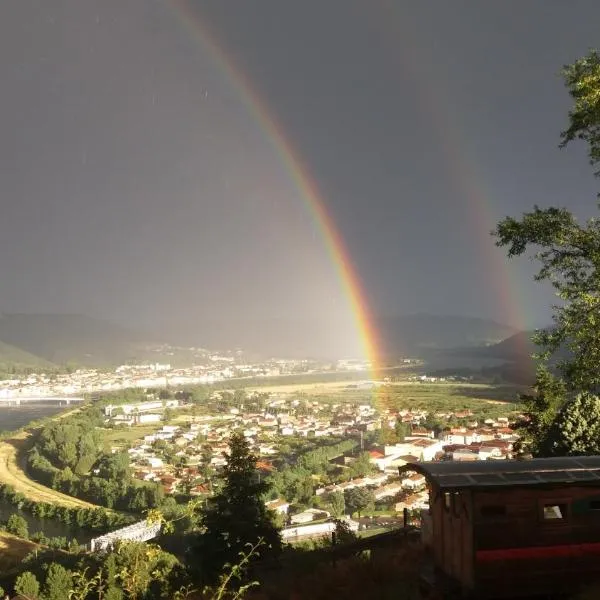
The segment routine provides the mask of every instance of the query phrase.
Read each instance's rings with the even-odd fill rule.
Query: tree
[[[202,579],[207,583],[214,583],[225,565],[235,563],[248,544],[253,546],[262,540],[261,555],[277,556],[281,549],[281,539],[263,500],[269,488],[268,484],[261,480],[256,468],[257,458],[251,452],[247,441],[242,433],[233,433],[229,443],[229,454],[225,454],[226,464],[223,471],[224,483],[220,492],[214,496],[203,517],[204,532],[199,537],[193,550],[194,562],[200,566]]]
[[[551,442],[547,455],[600,455],[600,397],[586,393],[581,393],[566,402],[559,412],[550,429],[548,437]]]
[[[383,421],[381,427],[378,431],[378,443],[382,445],[392,445],[396,444],[399,440],[395,430],[390,427],[387,421]]]
[[[404,442],[405,438],[411,434],[411,429],[410,424],[403,422],[399,417],[395,425],[395,431],[397,438],[400,443]]]
[[[28,524],[24,517],[17,514],[12,514],[9,518],[7,522],[7,531],[21,538],[27,539],[29,536],[28,528]]]
[[[48,568],[43,589],[43,594],[44,600],[64,600],[67,598],[72,585],[73,580],[71,572],[66,569],[61,565],[57,563],[51,563]]]
[[[363,477],[373,472],[374,468],[373,464],[371,462],[371,458],[369,452],[362,452],[349,466],[349,471],[352,477]]]
[[[553,327],[535,332],[533,339],[540,349],[536,357],[545,363],[537,372],[536,395],[526,397],[526,420],[521,430],[535,455],[583,453],[594,452],[597,445],[594,435],[596,405],[592,395],[600,392],[600,249],[600,219],[594,216],[581,225],[569,210],[553,207],[542,209],[535,205],[531,212],[524,213],[520,219],[508,217],[499,222],[493,233],[497,246],[506,247],[509,258],[520,256],[533,250],[533,255],[540,267],[534,279],[550,282],[561,303],[553,307]],[[565,83],[573,102],[567,129],[561,133],[561,148],[577,138],[587,143],[589,159],[599,176],[600,150],[600,54],[594,51],[563,70]]]
[[[358,512],[359,519],[362,511],[374,505],[375,499],[372,491],[369,490],[365,487],[358,487],[345,490],[344,493],[346,509],[351,516],[356,512]]]
[[[351,530],[348,522],[340,519],[335,519],[335,529],[333,535],[333,541],[334,545],[343,545],[351,543],[357,540],[357,535]]]
[[[553,435],[551,430],[558,412],[565,401],[566,395],[566,386],[563,380],[556,377],[544,366],[538,366],[534,394],[520,396],[524,406],[525,418],[516,425],[521,437],[515,445],[515,453],[519,455],[530,454],[537,456],[546,456],[555,453]]]
[[[346,510],[344,493],[338,491],[330,494],[329,493],[328,500],[331,508],[331,512],[334,517],[340,517],[344,515]]]
[[[36,600],[39,598],[40,586],[38,581],[35,575],[29,571],[25,571],[18,576],[15,581],[14,588],[15,593],[31,600]]]
[[[129,454],[126,452],[118,452],[113,454],[107,454],[102,456],[97,465],[98,471],[98,476],[104,479],[122,483],[128,483],[131,479],[131,471]]]
[[[508,257],[521,256],[533,247],[537,250],[533,257],[542,265],[534,279],[550,282],[563,304],[554,307],[554,328],[536,332],[534,341],[541,346],[540,358],[546,360],[562,349],[568,350],[568,355],[559,358],[557,367],[569,388],[578,391],[595,391],[600,383],[600,371],[597,367],[600,357],[600,247],[600,218],[591,218],[583,225],[579,224],[573,214],[566,209],[553,207],[545,209],[534,206],[533,211],[522,215],[521,220],[507,217],[499,223],[493,233],[497,239],[496,244],[507,248]],[[595,51],[562,70],[567,88],[575,103],[569,114],[569,126],[561,135],[562,148],[574,139],[586,140],[591,164],[597,166],[600,161],[600,55]]]

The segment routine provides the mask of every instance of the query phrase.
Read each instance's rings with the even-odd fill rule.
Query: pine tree
[[[31,600],[38,600],[39,597],[40,587],[39,583],[35,575],[29,571],[25,571],[18,576],[15,581],[14,588],[15,593]]]
[[[67,598],[72,585],[72,573],[66,569],[61,565],[57,563],[51,563],[48,568],[43,591],[44,600],[63,600]]]
[[[261,480],[256,468],[257,458],[251,452],[247,441],[241,433],[233,433],[229,443],[230,452],[226,455],[226,464],[224,468],[224,484],[220,492],[214,496],[206,510],[203,519],[204,532],[198,537],[198,541],[192,551],[202,579],[206,583],[214,583],[225,565],[237,563],[241,553],[262,540],[259,550],[260,558],[277,556],[281,549],[281,540],[271,515],[265,506],[264,498],[270,486]]]

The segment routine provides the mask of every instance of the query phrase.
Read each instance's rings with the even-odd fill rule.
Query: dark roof
[[[470,488],[526,486],[540,486],[552,484],[568,485],[594,483],[600,487],[600,456],[588,456],[584,457],[567,457],[524,460],[497,460],[458,462],[452,461],[416,463],[400,467],[400,473],[412,470],[422,473],[433,486],[443,490],[450,490]]]

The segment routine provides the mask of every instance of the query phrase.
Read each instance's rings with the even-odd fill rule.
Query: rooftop
[[[600,486],[600,456],[588,456],[586,457],[567,457],[524,460],[480,461],[460,462],[451,461],[414,463],[398,468],[401,474],[407,471],[416,471],[423,474],[433,486],[442,490],[453,490],[473,488],[484,488],[526,486],[593,484]]]

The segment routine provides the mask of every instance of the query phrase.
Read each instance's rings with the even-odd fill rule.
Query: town
[[[0,380],[0,401],[21,398],[46,398],[70,396],[113,391],[135,388],[139,389],[200,384],[212,384],[230,379],[247,378],[261,378],[327,372],[361,372],[369,369],[370,364],[363,360],[340,360],[332,362],[320,362],[305,360],[274,359],[257,362],[247,362],[240,351],[231,351],[224,353],[213,353],[190,348],[198,360],[192,366],[177,367],[167,363],[149,363],[120,365],[113,370],[91,369],[69,369],[65,372],[49,374],[42,372],[32,372],[23,376]],[[419,362],[415,359],[406,359],[406,364],[415,364]],[[168,355],[173,349],[166,347],[163,352]]]
[[[272,497],[266,505],[278,514],[284,537],[300,539],[327,533],[331,517],[358,515],[358,521],[350,523],[355,527],[366,528],[382,522],[394,525],[407,510],[413,516],[429,506],[424,476],[414,474],[399,478],[399,468],[411,463],[433,461],[501,460],[510,458],[517,436],[511,427],[510,404],[505,415],[479,420],[473,410],[439,411],[433,413],[424,409],[379,409],[376,402],[346,402],[316,399],[302,392],[262,393],[258,391],[214,391],[201,403],[194,401],[192,394],[181,391],[149,393],[143,401],[105,406],[106,427],[111,431],[111,452],[127,452],[136,479],[160,483],[166,495],[210,496],[224,462],[232,432],[241,431],[257,457],[259,472],[272,483]],[[339,384],[338,389],[349,391],[393,388],[388,382],[361,381],[349,385]],[[300,526],[316,522],[323,527],[303,530]]]

